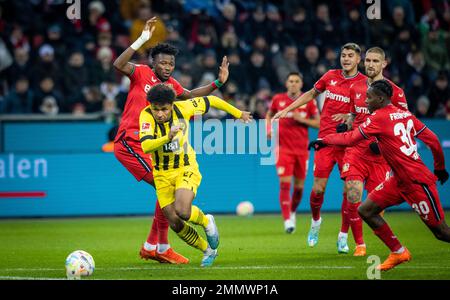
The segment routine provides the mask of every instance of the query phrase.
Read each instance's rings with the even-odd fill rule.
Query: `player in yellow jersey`
[[[147,99],[151,104],[140,113],[140,141],[144,153],[151,153],[157,197],[164,214],[167,218],[172,229],[179,237],[189,245],[201,250],[204,254],[201,265],[205,267],[212,265],[216,256],[219,243],[219,234],[213,215],[206,215],[196,206],[192,204],[202,177],[199,171],[195,152],[188,141],[189,121],[193,115],[206,113],[210,106],[220,109],[245,122],[249,122],[252,118],[249,112],[241,111],[216,96],[207,96],[194,98],[184,101],[174,102],[176,95],[171,86],[163,84],[156,84],[147,94]],[[207,238],[206,242],[191,225],[186,222],[200,225],[204,228]]]

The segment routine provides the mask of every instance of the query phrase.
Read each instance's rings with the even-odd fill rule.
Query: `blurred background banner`
[[[72,122],[20,122],[4,121],[2,127],[2,142],[4,150],[0,157],[0,217],[27,217],[152,214],[156,197],[152,188],[146,184],[137,182],[117,160],[112,153],[106,153],[101,150],[102,144],[106,142],[111,125],[96,121]],[[277,174],[274,165],[261,165],[262,154],[249,154],[248,146],[244,154],[199,154],[198,161],[203,177],[196,201],[199,206],[211,213],[234,213],[238,203],[247,200],[254,204],[256,213],[275,212],[279,211]],[[335,167],[325,194],[323,211],[338,211],[341,207],[342,181],[338,179],[339,175]],[[438,134],[443,144],[446,160],[450,161],[450,133],[447,120],[425,120],[426,125]],[[426,165],[433,170],[433,159],[430,151],[419,142],[419,152]],[[444,208],[449,208],[450,187],[437,185]],[[311,152],[308,175],[305,184],[305,195],[309,195],[312,185],[312,163],[314,153]],[[300,213],[309,211],[309,199],[304,197],[299,208]],[[246,141],[239,140],[235,133],[233,144],[251,144],[249,140],[257,137],[246,135]],[[202,141],[212,132],[202,131]],[[317,134],[315,130],[310,130],[310,138],[315,138]],[[403,205],[398,208],[410,210],[409,206]],[[190,138],[194,139],[195,133]]]

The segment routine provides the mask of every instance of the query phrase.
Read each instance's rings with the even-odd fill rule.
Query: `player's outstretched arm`
[[[218,78],[210,84],[203,86],[190,90],[185,89],[183,93],[177,98],[181,99],[188,99],[196,97],[206,96],[211,94],[214,90],[221,87],[227,81],[229,74],[229,64],[228,60],[225,55],[222,60],[221,66],[219,67],[219,71]]]
[[[445,159],[441,145],[439,140],[435,133],[429,129],[423,126],[424,129],[415,136],[422,141],[431,149],[434,160],[434,172],[437,177],[442,184],[448,180],[449,176],[448,172],[445,169]]]
[[[129,47],[114,61],[113,66],[119,71],[125,75],[130,76],[134,69],[134,65],[129,62],[136,51],[146,42],[151,38],[152,34],[155,29],[154,23],[156,22],[156,16],[147,21],[142,33],[140,37]]]
[[[250,122],[252,119],[250,112],[242,111],[218,97],[214,96],[210,96],[208,97],[210,104],[210,106],[221,110],[226,112],[230,114],[237,119],[239,119],[246,123]]]
[[[327,145],[350,146],[352,146],[360,142],[360,141],[365,139],[365,138],[362,133],[360,128],[357,128],[357,129],[350,131],[342,133],[331,134],[324,137],[323,140],[324,144]]]
[[[272,121],[276,119],[282,118],[286,117],[287,113],[309,102],[315,98],[319,95],[319,92],[313,88],[307,92],[303,94],[287,107],[284,109],[278,112],[273,116]]]

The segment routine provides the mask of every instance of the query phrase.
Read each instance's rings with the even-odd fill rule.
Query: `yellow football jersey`
[[[155,172],[173,170],[185,166],[192,166],[198,167],[196,160],[196,154],[189,142],[188,131],[189,133],[189,121],[194,115],[206,113],[209,110],[210,104],[209,98],[216,96],[206,96],[193,98],[185,101],[174,101],[172,115],[169,121],[163,124],[158,124],[152,114],[149,105],[140,113],[140,133],[139,135],[141,143],[149,139],[157,140],[160,139],[162,145],[152,152],[152,161]],[[175,125],[180,125],[183,130],[178,133],[170,142],[168,136],[170,128]],[[144,152],[146,148],[143,146]]]

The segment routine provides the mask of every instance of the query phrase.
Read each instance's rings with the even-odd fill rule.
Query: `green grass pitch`
[[[0,221],[0,279],[65,279],[64,260],[71,251],[79,249],[87,251],[93,255],[96,265],[94,275],[83,279],[169,280],[252,279],[256,280],[345,279],[367,280],[367,268],[371,265],[366,261],[369,255],[378,255],[383,261],[388,254],[388,250],[364,224],[364,234],[368,249],[367,257],[337,254],[336,247],[337,234],[340,227],[340,213],[324,213],[319,243],[315,248],[308,248],[306,241],[310,220],[310,214],[297,214],[297,230],[291,235],[284,233],[281,215],[256,215],[248,218],[228,215],[217,215],[216,219],[221,236],[219,255],[213,268],[200,268],[201,252],[186,245],[172,231],[169,236],[172,247],[192,260],[189,265],[171,265],[141,260],[138,256],[139,248],[146,237],[151,221],[150,217],[81,218],[59,219],[13,219]],[[411,261],[381,275],[381,279],[450,279],[450,245],[437,240],[413,212],[388,212],[385,217],[402,243],[409,248],[413,257]],[[353,250],[354,244],[350,235],[349,245]],[[196,228],[203,234],[201,228]]]

